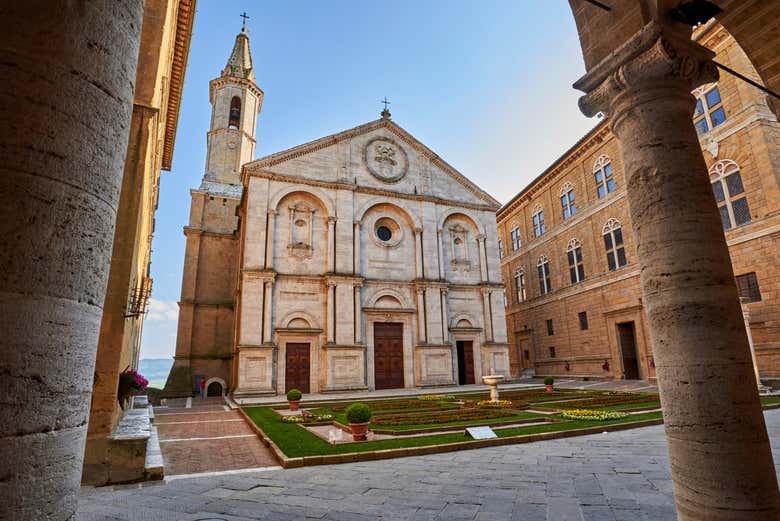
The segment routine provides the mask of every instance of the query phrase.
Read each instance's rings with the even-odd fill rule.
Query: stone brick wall
[[[606,120],[598,125],[499,211],[496,219],[503,248],[501,267],[507,290],[507,323],[512,371],[515,376],[532,367],[537,373],[576,377],[622,378],[624,372],[616,324],[634,322],[639,378],[653,378],[654,372],[651,347],[641,297],[635,247],[619,145]],[[737,163],[750,209],[750,222],[725,231],[736,276],[756,272],[762,300],[747,304],[751,318],[751,330],[762,376],[780,376],[780,264],[776,259],[780,244],[780,128],[762,92],[730,75],[723,74],[717,85],[728,120],[699,137],[708,166],[725,159]],[[701,30],[694,37],[716,52],[718,61],[759,79],[745,53],[722,27],[715,25]],[[627,265],[609,272],[602,228],[611,217],[621,222]],[[599,199],[593,169],[600,156],[607,156],[611,161],[615,191]],[[566,252],[570,239],[581,242],[585,281],[571,283]],[[542,254],[549,259],[553,292],[541,295],[536,263]],[[563,184],[569,183],[574,190],[578,213],[564,221],[560,197]],[[537,206],[543,209],[547,232],[534,239],[531,216]],[[519,303],[513,277],[520,268],[525,272],[527,301]],[[511,230],[519,227],[523,246],[512,252]],[[587,312],[588,330],[580,330],[578,313]],[[547,335],[547,320],[553,320],[553,335]]]

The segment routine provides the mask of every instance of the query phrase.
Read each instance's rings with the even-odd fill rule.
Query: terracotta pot
[[[300,404],[300,400],[293,401],[289,400],[288,399],[289,409],[290,411],[294,411],[298,410]]]
[[[552,393],[554,389],[554,386],[552,385],[545,385],[546,391],[548,393]]]
[[[367,433],[370,422],[363,423],[349,423],[350,427],[352,431],[353,441],[365,441],[367,438]]]

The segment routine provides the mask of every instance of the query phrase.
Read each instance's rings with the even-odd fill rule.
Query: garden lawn
[[[273,441],[287,457],[298,457],[354,453],[391,449],[427,446],[472,441],[470,437],[461,432],[411,437],[355,443],[331,444],[311,433],[299,425],[283,423],[276,412],[268,407],[248,407],[243,410]],[[568,421],[564,422],[496,430],[496,434],[501,438],[505,437],[550,432],[555,432],[597,426],[602,426],[660,418],[661,414],[658,412],[634,415],[621,419],[601,422],[597,421]]]

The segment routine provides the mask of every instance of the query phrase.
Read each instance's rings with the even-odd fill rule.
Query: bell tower
[[[253,159],[256,143],[256,119],[261,109],[263,98],[263,91],[256,86],[248,35],[245,23],[237,37],[230,56],[220,76],[210,81],[210,102],[212,106],[210,129],[207,135],[207,155],[204,181],[233,185],[240,185],[240,171],[242,165]]]
[[[173,366],[162,394],[171,397],[196,395],[202,380],[209,386],[208,392],[227,393],[232,387],[231,375],[233,351],[234,295],[238,265],[237,211],[243,190],[240,174],[242,165],[253,159],[256,145],[256,120],[262,106],[263,92],[256,85],[247,30],[244,22],[226,65],[219,76],[210,82],[211,123],[207,136],[207,151],[205,171],[199,188],[191,190],[191,203],[189,223],[184,229],[186,244],[176,347]]]

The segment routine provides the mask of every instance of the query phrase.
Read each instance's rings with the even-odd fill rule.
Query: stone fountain
[[[499,400],[498,384],[502,382],[506,378],[502,375],[487,375],[482,377],[483,383],[490,386],[490,398],[493,403],[498,402]]]

